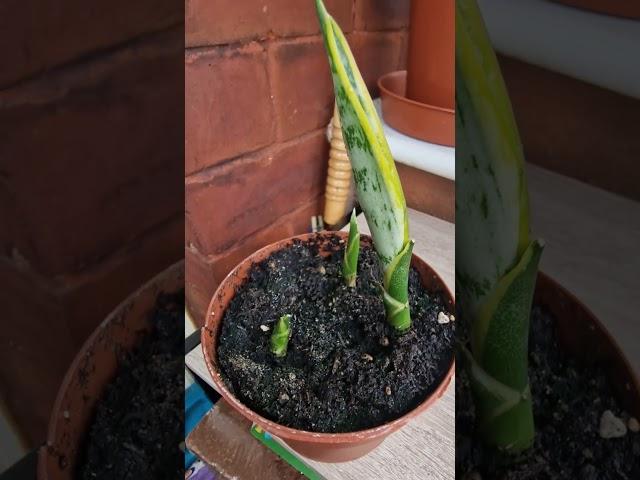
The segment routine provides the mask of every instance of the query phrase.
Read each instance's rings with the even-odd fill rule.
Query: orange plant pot
[[[392,72],[381,77],[377,82],[381,93],[382,115],[387,124],[402,133],[423,141],[448,146],[455,146],[455,9],[454,0],[413,0],[411,5],[407,71]]]
[[[414,409],[401,417],[377,427],[348,433],[319,433],[289,428],[261,416],[239,401],[229,390],[221,377],[217,354],[218,338],[225,312],[239,287],[245,282],[252,265],[265,259],[274,252],[289,247],[295,239],[304,241],[315,235],[320,237],[326,247],[322,254],[330,254],[330,238],[337,236],[346,241],[348,237],[347,232],[323,232],[296,236],[274,243],[259,250],[239,264],[223,281],[215,293],[209,306],[204,327],[202,331],[201,342],[206,363],[213,381],[224,400],[243,416],[269,433],[278,437],[299,453],[311,459],[327,462],[342,462],[359,458],[374,449],[389,435],[403,426],[413,418],[424,411],[443,395],[449,385],[455,370],[453,353],[447,372],[437,388]],[[453,297],[443,281],[427,264],[414,254],[411,264],[418,270],[425,290],[443,292],[452,311],[454,307]],[[371,238],[362,234],[361,241],[371,244]]]
[[[163,292],[174,293],[184,288],[184,261],[180,261],[155,277],[122,302],[97,328],[84,344],[72,363],[63,380],[55,402],[49,424],[46,444],[38,451],[37,480],[72,480],[77,478],[78,463],[81,459],[83,443],[88,433],[97,403],[101,398],[107,386],[116,374],[118,365],[118,351],[130,351],[150,328],[149,320],[159,294]]]
[[[553,314],[557,322],[557,333],[560,346],[570,356],[583,365],[591,365],[596,364],[604,366],[619,400],[624,408],[636,418],[640,418],[640,382],[622,351],[600,321],[583,303],[544,273],[539,273],[533,303],[544,307]]]
[[[406,87],[407,71],[396,71],[383,76],[377,81],[381,94],[382,115],[386,123],[393,128],[404,134],[427,142],[450,146],[455,146],[455,110],[422,103],[406,98]]]
[[[408,99],[425,104],[447,109],[454,109],[455,83],[455,9],[454,0],[412,0],[411,5],[406,88],[406,95]]]

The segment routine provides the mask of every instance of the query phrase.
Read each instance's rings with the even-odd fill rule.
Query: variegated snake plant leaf
[[[508,452],[519,453],[532,445],[535,433],[528,374],[528,345],[530,312],[543,242],[530,239],[528,195],[524,167],[524,156],[511,106],[500,70],[478,7],[475,0],[456,0],[456,287],[459,306],[465,323],[469,324],[470,350],[464,349],[474,394],[479,429],[486,443]]]
[[[316,0],[317,11],[330,66],[345,145],[351,162],[358,199],[363,211],[373,238],[374,247],[380,259],[384,271],[383,298],[388,321],[398,331],[404,331],[412,326],[408,298],[408,274],[413,245],[409,237],[407,208],[400,180],[376,110],[345,37],[337,23],[329,14],[321,0]]]

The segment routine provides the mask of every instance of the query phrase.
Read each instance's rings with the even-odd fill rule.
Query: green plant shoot
[[[355,287],[356,283],[358,262],[360,247],[360,237],[354,208],[350,221],[349,234],[344,256],[342,272],[347,286],[351,287]]]
[[[316,0],[317,11],[330,66],[345,145],[351,162],[358,199],[367,221],[384,273],[383,298],[388,322],[399,331],[406,331],[411,325],[408,297],[408,274],[414,241],[409,239],[407,208],[399,177],[376,110],[343,33],[334,19],[330,16],[321,0]]]
[[[528,375],[528,343],[530,311],[543,242],[530,239],[528,195],[524,169],[524,156],[511,106],[496,58],[475,0],[456,0],[456,165],[457,169],[456,210],[456,289],[462,316],[470,326],[469,332],[471,351],[465,350],[476,407],[479,430],[486,443],[508,452],[521,452],[532,445],[535,433]]]
[[[285,314],[279,318],[275,325],[270,339],[271,351],[276,357],[284,357],[287,352],[288,343],[291,335],[291,329],[290,324],[291,314]]]

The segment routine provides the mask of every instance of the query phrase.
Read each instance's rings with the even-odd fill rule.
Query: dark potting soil
[[[550,313],[535,305],[532,311],[529,353],[530,363],[529,371],[536,429],[535,443],[531,449],[517,457],[503,455],[492,449],[486,448],[474,434],[475,417],[468,377],[462,368],[457,372],[456,387],[456,478],[479,480],[557,480],[574,479],[587,480],[640,479],[640,434],[629,431],[623,438],[603,439],[598,432],[603,411],[608,410],[626,422],[629,416],[620,406],[604,370],[596,366],[584,367],[579,365],[558,346],[555,330],[555,319]]]
[[[296,242],[289,248],[279,251],[252,267],[248,280],[239,288],[224,317],[218,349],[218,356],[224,381],[238,399],[258,413],[285,426],[316,432],[348,432],[374,427],[402,416],[423,401],[442,381],[453,357],[454,323],[438,324],[438,312],[449,313],[443,292],[431,293],[425,291],[415,269],[410,272],[409,289],[412,326],[405,334],[397,335],[387,323],[383,304],[376,284],[383,279],[375,251],[367,245],[361,245],[356,288],[345,287],[341,272],[344,244],[336,238],[332,246],[333,254],[326,258],[319,256],[316,242]],[[284,314],[291,314],[291,336],[286,357],[277,360],[269,351],[269,340],[276,320]]]
[[[153,328],[133,351],[124,356],[114,380],[110,383],[98,404],[96,414],[88,436],[84,462],[80,468],[81,478],[87,480],[115,480],[136,479],[175,480],[184,478],[183,453],[178,446],[184,437],[184,345],[183,341],[184,309],[184,292],[172,295],[164,294],[159,296],[151,321]]]

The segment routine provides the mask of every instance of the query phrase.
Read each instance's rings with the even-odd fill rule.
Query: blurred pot
[[[640,383],[637,376],[622,351],[605,328],[591,311],[573,295],[544,273],[539,273],[533,303],[545,308],[553,314],[557,321],[557,332],[560,345],[568,354],[584,365],[598,364],[604,367],[618,398],[625,410],[640,419]]]
[[[116,373],[121,352],[131,350],[150,328],[150,314],[155,307],[158,295],[164,292],[173,293],[184,288],[184,261],[180,261],[159,274],[140,288],[119,305],[98,327],[84,344],[69,368],[60,387],[53,409],[49,424],[46,444],[38,451],[38,465],[37,476],[38,480],[71,480],[77,477],[78,463],[81,459],[83,443],[94,415],[95,406],[102,396],[105,389]]]

